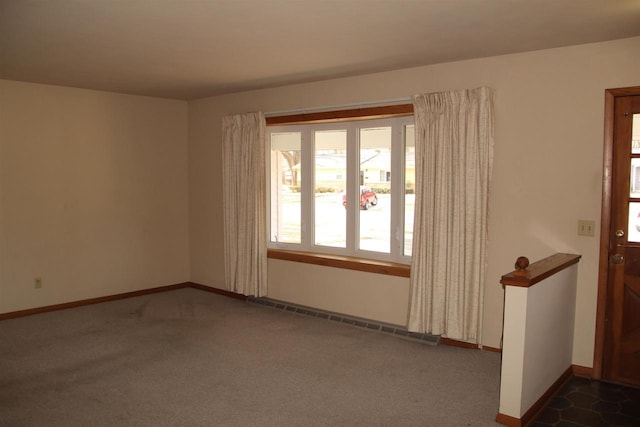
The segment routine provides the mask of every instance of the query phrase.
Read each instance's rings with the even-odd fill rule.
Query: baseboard
[[[244,295],[217,288],[212,287],[191,282],[186,282],[186,285],[189,287],[205,291],[228,297],[245,301],[249,298]]]
[[[574,376],[579,377],[586,378],[590,379],[593,378],[593,368],[591,367],[587,367],[576,365],[572,365],[572,372]]]
[[[553,397],[573,376],[573,365],[567,368],[561,375],[537,401],[519,418],[514,417],[500,413],[496,417],[496,422],[511,427],[520,427],[527,426],[534,421],[536,417],[547,405]]]
[[[479,349],[492,352],[502,353],[502,349],[488,346],[481,346],[477,344],[466,342],[448,338],[442,337],[440,339],[440,344],[451,346],[464,348],[471,349]]]
[[[500,413],[497,414],[495,421],[498,423],[508,427],[522,427],[521,419]]]
[[[464,348],[471,349],[479,349],[479,345],[477,344],[457,340],[443,337],[441,337],[440,340],[440,344],[451,346]]]
[[[184,282],[177,284],[157,287],[141,290],[87,299],[52,305],[4,313],[0,313],[0,321],[3,320],[43,313],[67,309],[117,300],[180,289],[189,287],[205,291],[214,293],[228,297],[245,301],[247,300],[247,296],[216,288],[199,284],[192,282]]]
[[[128,298],[169,291],[193,286],[189,282],[185,282],[177,284],[157,287],[141,290],[87,299],[52,305],[35,308],[16,311],[0,314],[0,320],[3,320],[43,313],[61,310],[106,302]]]

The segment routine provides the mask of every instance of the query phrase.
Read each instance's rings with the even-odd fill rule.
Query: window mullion
[[[313,198],[314,194],[314,142],[312,128],[309,126],[304,126],[302,132],[302,162],[301,205],[302,215],[301,213],[302,245],[305,250],[309,250],[313,247],[314,235],[314,202]]]
[[[352,253],[356,250],[359,236],[358,227],[359,189],[359,147],[357,130],[357,126],[353,124],[349,124],[347,128],[347,186],[346,190],[347,194],[347,250]]]
[[[393,260],[399,260],[401,255],[402,237],[403,224],[402,217],[402,209],[403,201],[402,201],[404,181],[404,177],[402,141],[402,126],[400,120],[396,119],[392,123],[391,162],[391,205],[390,244],[391,256]]]

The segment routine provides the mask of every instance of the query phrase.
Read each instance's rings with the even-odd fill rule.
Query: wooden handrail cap
[[[529,265],[529,260],[525,257],[519,257],[516,262],[516,270],[502,276],[500,283],[506,286],[529,287],[574,264],[578,263],[582,255],[557,253]]]

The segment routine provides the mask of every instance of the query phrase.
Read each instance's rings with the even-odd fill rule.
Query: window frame
[[[267,185],[267,248],[271,251],[286,251],[299,254],[304,252],[307,256],[303,259],[314,256],[332,258],[340,257],[354,263],[371,261],[375,266],[383,263],[402,267],[411,263],[411,256],[404,255],[405,217],[405,167],[406,163],[405,144],[405,126],[414,124],[412,103],[387,106],[270,117],[266,117],[267,131],[266,157],[270,160],[271,152],[270,133],[284,130],[302,133],[301,142],[302,162],[301,205],[301,243],[271,242],[271,185]],[[393,121],[391,151],[391,171],[397,170],[400,178],[391,180],[390,253],[384,253],[359,249],[359,209],[348,209],[346,221],[346,248],[340,248],[315,245],[314,179],[313,160],[315,150],[313,143],[312,133],[319,130],[344,129],[347,133],[347,177],[346,181],[348,205],[359,206],[359,193],[347,190],[357,188],[357,175],[360,171],[359,158],[359,140],[358,129],[379,126],[389,126],[388,119]],[[266,181],[271,182],[271,162],[268,161]],[[281,255],[272,257],[282,259]]]

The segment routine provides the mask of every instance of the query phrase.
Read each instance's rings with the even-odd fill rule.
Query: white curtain
[[[263,296],[267,294],[266,225],[265,143],[265,119],[263,113],[248,113],[223,117],[222,122],[223,164],[223,187],[225,283],[228,290],[244,295]]]
[[[416,186],[408,327],[410,331],[433,334],[474,343],[480,343],[482,327],[482,311],[487,252],[487,225],[489,188],[492,167],[494,126],[493,109],[494,90],[485,87],[474,89],[413,96],[414,107],[416,144]]]

